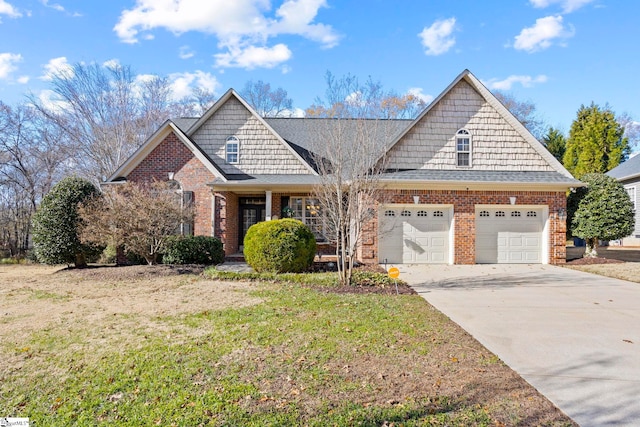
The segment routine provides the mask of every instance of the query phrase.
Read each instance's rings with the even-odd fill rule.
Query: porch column
[[[215,192],[212,191],[211,210],[211,236],[215,238],[216,228],[216,202],[217,200]]]
[[[265,220],[269,222],[272,218],[272,191],[266,191],[266,197],[265,216]]]

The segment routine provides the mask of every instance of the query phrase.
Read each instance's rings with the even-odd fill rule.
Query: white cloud
[[[179,52],[179,57],[182,59],[187,59],[191,58],[195,56],[195,52],[188,46],[184,45],[186,46],[181,46]]]
[[[266,47],[249,46],[244,48],[229,47],[229,52],[214,55],[216,62],[215,66],[225,68],[234,67],[250,69],[259,68],[272,68],[290,59],[293,54],[285,44],[278,44],[270,48]]]
[[[26,76],[20,76],[17,80],[18,83],[22,84],[26,84],[30,81],[30,77],[25,75]]]
[[[10,53],[0,53],[0,79],[7,79],[13,72],[17,70],[17,63],[21,62],[23,59],[22,55],[18,54]]]
[[[120,61],[119,60],[114,58],[115,59],[110,59],[104,62],[103,62],[102,66],[106,68],[112,70],[116,70],[121,67]]]
[[[4,0],[0,0],[0,15],[6,15],[11,18],[17,18],[22,16],[22,13],[17,10],[14,6]]]
[[[595,0],[530,0],[531,5],[536,8],[545,8],[553,4],[559,4],[562,8],[564,13],[570,13],[594,1]]]
[[[320,8],[327,7],[326,0],[286,0],[272,13],[271,0],[209,0],[205,2],[198,0],[176,0],[160,2],[156,0],[137,0],[134,8],[122,11],[114,30],[122,41],[128,43],[135,43],[146,36],[150,36],[149,32],[158,28],[163,28],[178,35],[190,31],[194,31],[215,35],[218,40],[218,47],[226,51],[217,55],[217,66],[240,66],[246,62],[251,67],[274,67],[276,59],[263,55],[273,53],[277,54],[277,61],[287,61],[291,56],[289,48],[282,44],[270,46],[268,42],[271,37],[283,35],[297,35],[317,42],[327,48],[335,46],[340,38],[331,26],[314,22]]]
[[[192,73],[187,72],[183,73],[173,73],[168,76],[172,92],[172,97],[176,100],[180,100],[190,96],[194,88],[201,88],[213,93],[217,92],[221,86],[220,82],[210,73],[199,70]]]
[[[46,89],[48,90],[43,90],[39,93],[38,97],[41,105],[45,107],[47,110],[55,112],[61,112],[69,108],[70,104],[64,101],[53,91]]]
[[[445,53],[455,45],[455,39],[452,34],[456,28],[456,18],[450,18],[445,20],[437,20],[429,27],[425,27],[419,35],[422,41],[423,46],[426,48],[425,53],[428,55],[439,55]]]
[[[65,11],[64,7],[62,5],[54,3],[52,4],[49,3],[49,0],[41,0],[41,3],[46,7],[51,8],[58,11],[63,12]]]
[[[304,118],[306,115],[305,110],[300,108],[297,108],[297,107],[290,111],[288,111],[289,117],[302,118]]]
[[[550,16],[537,19],[534,26],[523,29],[519,35],[515,37],[515,41],[513,47],[518,50],[523,50],[530,53],[546,49],[552,45],[554,40],[558,40],[562,45],[562,41],[573,36],[574,32],[573,28],[567,30],[563,24],[563,17],[559,15],[557,16]]]
[[[411,88],[406,92],[410,95],[414,96],[426,104],[429,104],[434,98],[434,96],[428,94],[424,94],[422,88]]]
[[[535,77],[530,76],[526,75],[512,75],[502,80],[492,79],[487,82],[484,82],[487,87],[492,90],[511,90],[512,86],[517,83],[526,88],[528,88],[540,83],[544,83],[548,81],[548,77],[545,75],[539,75]]]
[[[51,81],[55,75],[61,74],[66,75],[73,76],[74,71],[72,66],[68,62],[66,57],[59,57],[51,59],[47,64],[43,66],[45,73],[41,77],[41,79],[47,81]]]

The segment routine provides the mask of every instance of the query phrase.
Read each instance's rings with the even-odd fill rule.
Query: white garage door
[[[421,207],[417,206],[401,207],[386,206],[380,210],[379,245],[379,263],[448,263],[449,257],[449,247],[451,216],[451,207]]]
[[[539,208],[515,207],[501,208],[476,208],[476,263],[541,263],[542,259],[544,218],[543,219],[544,210]]]

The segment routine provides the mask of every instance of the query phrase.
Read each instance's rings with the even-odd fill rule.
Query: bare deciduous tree
[[[392,118],[409,116],[412,103],[398,103],[394,94],[384,92],[380,83],[369,80],[362,86],[352,75],[337,79],[328,72],[325,100],[318,99],[307,111],[308,120],[314,120],[315,131],[318,136],[318,145],[314,148],[315,159],[320,175],[320,183],[314,189],[314,196],[318,201],[326,226],[326,238],[336,246],[339,278],[342,285],[350,285],[358,247],[366,227],[375,216],[374,203],[383,201],[381,179],[386,167],[385,154],[391,141],[406,123]]]
[[[624,135],[628,140],[631,147],[637,147],[640,142],[640,123],[632,118],[632,116],[627,113],[622,113],[617,116],[616,120],[624,129]]]
[[[30,238],[30,220],[40,201],[50,190],[54,183],[64,175],[67,153],[63,138],[52,127],[47,125],[33,108],[26,106],[10,107],[0,102],[0,226],[1,244],[5,249],[9,256],[23,256],[29,246]]]
[[[179,233],[181,224],[193,222],[194,213],[191,206],[186,206],[180,193],[168,186],[166,182],[154,182],[143,184],[125,183],[112,186],[100,197],[80,206],[79,213],[83,221],[83,225],[80,231],[80,238],[83,243],[87,243],[106,246],[124,247],[126,251],[142,256],[150,264],[156,264],[158,254],[163,252],[168,238]]]
[[[141,144],[146,138],[160,126],[162,122],[181,111],[181,106],[171,98],[170,82],[165,78],[154,76],[142,79],[138,78],[129,67],[116,64],[106,65],[77,63],[73,67],[57,72],[52,77],[51,86],[54,96],[45,102],[31,94],[30,101],[49,121],[60,129],[76,150],[75,161],[75,172],[95,182],[99,182],[103,177],[110,176]]]
[[[530,101],[518,101],[513,95],[509,93],[498,91],[492,92],[498,100],[509,110],[536,139],[541,140],[546,132],[547,126],[544,122],[538,115],[536,109],[536,105]]]
[[[287,91],[281,88],[271,90],[271,85],[260,80],[256,82],[248,81],[241,93],[242,97],[252,106],[257,113],[264,117],[289,117],[293,114],[292,99],[288,97]]]

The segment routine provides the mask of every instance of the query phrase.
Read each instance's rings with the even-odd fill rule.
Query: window
[[[179,182],[173,179],[172,179],[167,182],[168,191],[175,194],[176,200],[180,205],[182,209],[187,209],[193,207],[194,199],[194,195],[193,191],[185,191]],[[176,225],[175,234],[182,235],[193,235],[193,229],[194,227],[193,220],[189,221],[184,221]]]
[[[479,215],[481,217],[489,217],[490,215],[488,211],[481,211]]]
[[[423,210],[421,210],[417,212],[417,216],[420,217],[426,217],[428,216],[428,212]]]
[[[537,217],[537,212],[535,211],[528,211],[527,213],[527,217]]]
[[[442,217],[444,216],[443,211],[434,211],[433,216],[436,217]]]
[[[409,217],[411,216],[411,212],[407,210],[403,210],[401,213],[401,216],[405,217]]]
[[[235,136],[231,136],[227,138],[225,147],[226,151],[226,159],[227,163],[233,164],[237,164],[239,161],[239,148],[240,142]]]
[[[301,221],[310,228],[318,241],[326,241],[326,223],[320,207],[318,199],[313,198],[295,197],[290,197],[290,207],[293,213],[292,217]]]
[[[460,129],[456,134],[456,146],[457,166],[462,167],[471,167],[471,134],[465,129]]]
[[[495,216],[496,217],[505,217],[505,212],[503,211],[496,211]]]
[[[387,217],[395,217],[395,211],[391,210],[386,210],[384,214]]]
[[[632,203],[633,209],[635,212],[636,210],[636,187],[625,187],[625,189],[627,192],[629,196]]]
[[[511,217],[519,217],[521,216],[521,212],[519,211],[512,211],[511,213]]]

